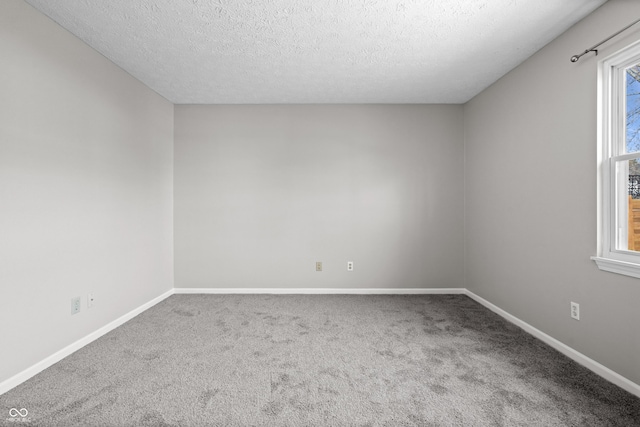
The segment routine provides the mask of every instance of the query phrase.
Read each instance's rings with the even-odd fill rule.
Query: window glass
[[[637,167],[639,159],[631,159],[629,160],[620,160],[615,162],[615,211],[616,227],[615,246],[617,250],[640,251],[640,174],[632,172],[633,168]]]
[[[626,153],[640,152],[640,63],[626,69],[626,94],[625,98],[626,104],[626,124],[625,128],[626,142]]]
[[[640,251],[640,159],[635,158],[616,162],[616,184],[617,228],[618,232],[616,246],[617,250]],[[640,152],[640,63],[625,69],[625,91],[624,96],[625,110],[624,135],[625,153],[631,153]]]

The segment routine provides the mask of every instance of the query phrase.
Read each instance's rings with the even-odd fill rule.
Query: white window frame
[[[625,85],[624,70],[629,67],[640,63],[640,41],[623,49],[599,62],[598,77],[598,228],[597,255],[592,258],[601,270],[640,278],[640,252],[626,250],[627,222],[621,221],[621,227],[616,227],[616,217],[621,219],[621,215],[628,215],[628,200],[626,183],[616,186],[616,181],[620,176],[617,172],[617,162],[640,158],[640,152],[624,154],[624,143],[620,143],[626,122],[626,98],[624,94]]]

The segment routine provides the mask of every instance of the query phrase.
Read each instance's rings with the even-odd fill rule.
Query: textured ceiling
[[[481,91],[607,0],[107,0],[26,0],[31,4],[164,97],[177,104],[328,103],[463,103]],[[575,46],[579,52],[585,46]]]

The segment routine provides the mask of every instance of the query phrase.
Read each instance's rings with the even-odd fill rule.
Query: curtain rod
[[[614,34],[598,43],[592,47],[586,50],[582,53],[578,55],[575,55],[570,58],[570,61],[575,63],[584,55],[588,53],[593,51],[597,56],[598,52],[596,48],[618,35],[631,27],[639,22],[640,22],[640,18],[626,27],[622,29]]]

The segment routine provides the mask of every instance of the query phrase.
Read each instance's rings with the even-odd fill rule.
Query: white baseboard
[[[93,332],[73,343],[67,346],[41,361],[8,379],[0,383],[0,395],[8,391],[22,383],[71,354],[116,328],[170,296],[174,293],[173,288],[163,294],[140,306]]]
[[[466,290],[465,294],[479,303],[530,334],[580,364],[607,380],[634,395],[640,398],[640,386],[603,365],[579,352],[509,313],[486,300],[470,291]]]
[[[316,294],[403,295],[451,294],[464,294],[559,351],[566,356],[586,367],[600,376],[640,398],[640,386],[608,368],[559,341],[468,290],[464,288],[318,288],[174,288],[135,309],[30,367],[5,381],[0,384],[0,394],[3,394],[69,355],[121,325],[141,313],[174,294]]]
[[[369,294],[374,295],[400,295],[433,294],[465,294],[467,289],[461,288],[174,288],[175,294],[352,294],[365,295]]]

